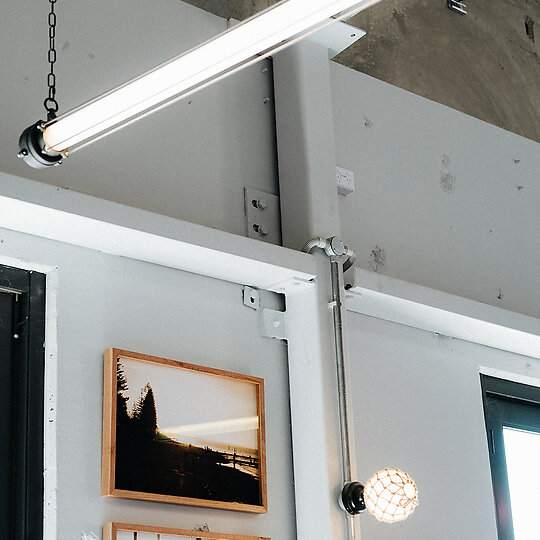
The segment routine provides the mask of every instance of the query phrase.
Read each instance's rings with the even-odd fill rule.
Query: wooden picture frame
[[[103,532],[103,540],[124,540],[123,536],[127,540],[143,540],[138,538],[140,532],[144,534],[144,540],[182,540],[190,539],[205,540],[271,540],[270,538],[257,536],[235,535],[201,531],[197,531],[140,525],[111,522],[104,525]],[[149,538],[148,535],[155,535],[155,538]],[[128,533],[133,533],[132,537]]]
[[[104,352],[103,436],[102,459],[102,495],[107,496],[257,513],[267,513],[264,393],[264,381],[260,378],[137,353],[112,347]]]

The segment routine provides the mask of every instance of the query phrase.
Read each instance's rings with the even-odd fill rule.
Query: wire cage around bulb
[[[388,523],[392,523],[403,520],[410,516],[413,512],[418,504],[418,490],[412,478],[406,473],[398,469],[385,469],[378,472],[373,476],[369,480],[364,487],[363,496],[366,508],[380,521]]]
[[[406,473],[398,469],[387,469],[378,472],[372,476],[365,486],[358,482],[349,482],[345,484],[340,494],[339,503],[342,508],[352,515],[363,513],[366,509],[380,521],[388,523],[394,523],[405,519],[411,515],[418,504],[418,490],[412,478]]]

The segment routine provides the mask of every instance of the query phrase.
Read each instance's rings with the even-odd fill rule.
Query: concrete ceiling
[[[525,137],[540,142],[540,0],[471,0],[467,8],[468,13],[465,17],[449,10],[445,0],[384,0],[378,4],[358,14],[347,22],[367,31],[367,35],[335,58],[337,62]],[[191,4],[225,18],[244,19],[277,2],[272,0],[186,0]]]

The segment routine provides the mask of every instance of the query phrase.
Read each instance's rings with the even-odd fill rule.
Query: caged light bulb
[[[406,473],[398,469],[385,469],[376,473],[365,485],[363,494],[366,507],[378,520],[388,523],[392,523],[403,520],[410,516],[413,512],[418,504],[418,490],[412,478]]]

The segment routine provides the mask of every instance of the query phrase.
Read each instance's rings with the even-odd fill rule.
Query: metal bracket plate
[[[244,305],[255,310],[258,310],[260,306],[260,294],[258,289],[255,289],[248,286],[244,286],[243,291],[243,299]]]
[[[350,46],[367,33],[363,30],[342,21],[337,21],[315,32],[308,37],[309,40],[325,46],[329,52],[329,59],[331,59]]]
[[[280,205],[278,196],[259,190],[247,187],[244,190],[244,200],[247,230],[247,237],[253,238],[277,245],[281,245]]]
[[[285,340],[287,339],[286,332],[286,312],[278,311],[265,308],[262,311],[263,334],[265,337]]]

